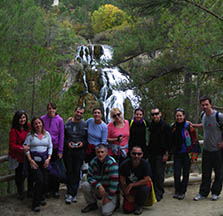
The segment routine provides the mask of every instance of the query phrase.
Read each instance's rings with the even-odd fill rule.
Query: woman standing
[[[34,183],[33,194],[33,198],[32,209],[35,213],[40,211],[40,205],[44,205],[46,204],[43,193],[44,193],[44,188],[45,184],[47,181],[47,168],[49,164],[51,158],[52,152],[52,143],[50,134],[44,129],[44,123],[42,119],[34,117],[31,122],[31,132],[27,137],[24,143],[24,145],[28,145],[31,149],[26,153],[31,169],[31,174],[33,178]]]
[[[129,151],[131,151],[132,147],[136,146],[140,146],[142,149],[145,157],[146,155],[147,145],[146,141],[146,137],[149,123],[144,118],[144,110],[140,108],[136,108],[134,112],[134,118],[129,121],[130,132],[129,145]]]
[[[102,119],[102,112],[101,108],[97,108],[99,107],[93,109],[93,118],[89,118],[87,121],[88,131],[88,146],[86,150],[86,157],[85,161],[88,162],[96,156],[95,151],[95,147],[100,144],[107,144],[108,129],[107,126]]]
[[[47,106],[47,114],[44,115],[40,118],[43,120],[45,128],[50,134],[52,139],[53,147],[53,154],[52,152],[51,162],[55,162],[57,160],[62,159],[63,154],[64,140],[64,124],[63,120],[56,111],[56,104],[54,103],[49,103]],[[48,192],[55,198],[59,198],[59,180],[55,177],[51,175],[49,175],[48,188]]]
[[[177,108],[175,114],[176,121],[173,125],[172,128],[172,146],[171,148],[174,155],[174,177],[175,189],[175,193],[172,197],[180,200],[184,199],[189,179],[189,175],[191,163],[191,161],[193,162],[197,160],[198,152],[198,143],[196,137],[196,133],[195,129],[191,126],[190,127],[190,123],[185,120],[185,114],[184,109],[180,108]],[[181,178],[181,172],[183,173],[183,177],[181,181]],[[191,154],[192,152],[192,158],[191,156],[190,152]]]
[[[113,108],[111,111],[110,115],[113,121],[108,124],[108,139],[107,139],[109,143],[108,153],[109,155],[114,157],[119,164],[127,157],[128,149],[129,129],[129,123],[128,121],[123,119],[122,114],[122,113],[119,108]]]
[[[25,178],[24,171],[24,160],[25,152],[29,150],[29,147],[23,145],[24,142],[29,130],[28,123],[28,119],[27,115],[24,110],[20,110],[15,113],[15,114],[12,121],[12,125],[9,134],[9,150],[8,154],[9,158],[9,169],[15,169],[15,182],[17,189],[17,195],[18,199],[23,200],[24,198],[24,193],[23,195],[24,189],[24,182]]]

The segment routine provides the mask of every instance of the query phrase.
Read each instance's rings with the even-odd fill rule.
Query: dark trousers
[[[20,195],[22,195],[24,191],[24,182],[25,178],[24,169],[24,163],[19,163],[18,167],[15,170],[15,182],[17,189],[17,193]]]
[[[65,155],[64,156],[64,163],[66,167],[67,171],[67,194],[69,194],[73,196],[73,197],[77,195],[80,179],[80,173],[81,167],[83,163],[85,154],[84,149],[77,150],[75,149],[68,149]]]
[[[49,175],[48,178],[48,183],[47,192],[57,192],[59,191],[59,187],[60,183],[57,177],[53,176],[54,175]],[[58,155],[58,149],[53,149],[52,157],[51,158],[51,162],[55,162],[53,161],[59,160]]]
[[[202,182],[200,186],[200,189],[199,193],[203,196],[208,196],[208,195],[211,190],[212,194],[214,194],[219,195],[222,189],[222,167],[223,169],[222,160],[222,155],[221,151],[210,152],[205,150],[203,150],[202,159]],[[213,184],[211,186],[211,178],[212,170],[214,170],[215,176]]]
[[[163,198],[164,190],[164,177],[165,167],[166,163],[164,161],[163,163],[162,157],[164,156],[160,155],[149,155],[149,161],[151,166],[152,172],[152,179],[157,200],[159,200]]]
[[[143,207],[149,191],[150,190],[150,186],[149,188],[146,184],[145,186],[138,186],[133,188],[130,192],[130,194],[134,196],[135,198],[135,206]]]
[[[47,183],[48,177],[47,169],[43,167],[43,162],[39,162],[41,163],[37,163],[39,167],[37,168],[39,169],[31,169],[33,181],[34,181],[33,194],[33,207],[38,206],[40,202],[40,201],[44,200],[44,195],[43,195],[46,190]]]
[[[175,190],[175,194],[182,194],[186,193],[188,183],[189,179],[189,175],[190,171],[191,161],[189,157],[188,153],[180,153],[174,155],[174,178]],[[181,176],[183,173],[183,177],[181,181]]]

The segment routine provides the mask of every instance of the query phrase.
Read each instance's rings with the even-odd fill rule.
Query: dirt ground
[[[164,199],[150,207],[144,209],[142,216],[177,216],[181,215],[188,216],[223,216],[223,202],[222,195],[218,201],[210,201],[210,195],[207,199],[200,201],[193,201],[193,198],[197,193],[199,189],[199,184],[188,185],[188,191],[184,200],[177,200],[172,198],[173,192],[174,191],[173,187],[166,187],[165,190]],[[31,200],[26,198],[23,202],[16,199],[15,195],[11,195],[4,197],[0,197],[0,216],[30,216],[34,215],[45,216],[57,216],[61,215],[70,216],[75,216],[79,215],[92,216],[100,215],[99,210],[94,211],[86,214],[81,214],[81,210],[86,204],[81,190],[78,195],[78,202],[69,205],[64,203],[65,188],[62,188],[61,192],[60,190],[61,196],[59,200],[53,198],[47,199],[47,205],[41,208],[41,212],[37,213],[33,213],[31,210]],[[112,215],[119,216],[123,215],[121,208]]]

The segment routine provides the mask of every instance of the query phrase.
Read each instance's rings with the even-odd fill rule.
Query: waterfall
[[[113,108],[118,107],[124,115],[124,103],[126,99],[129,99],[133,108],[139,107],[139,99],[134,95],[134,91],[130,89],[128,90],[118,90],[117,87],[122,82],[129,83],[129,77],[119,71],[121,70],[117,67],[110,67],[109,62],[112,58],[113,50],[110,46],[106,45],[100,45],[101,49],[102,48],[99,60],[95,55],[95,45],[90,45],[86,46],[82,46],[78,47],[78,52],[76,58],[78,60],[83,64],[87,64],[91,66],[92,71],[98,71],[99,66],[101,69],[101,78],[103,82],[102,88],[100,89],[99,98],[98,98],[103,106],[105,119],[108,123],[110,120],[110,110]],[[88,89],[85,72],[83,72],[83,78],[86,91],[88,93]]]

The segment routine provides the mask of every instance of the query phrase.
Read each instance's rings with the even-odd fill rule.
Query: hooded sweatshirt
[[[46,114],[41,117],[41,118],[44,122],[44,126],[46,130],[50,133],[52,139],[53,147],[54,149],[58,149],[58,153],[62,155],[64,143],[64,124],[63,119],[58,115],[60,114],[56,114],[55,117],[52,118],[47,115],[49,114]]]

